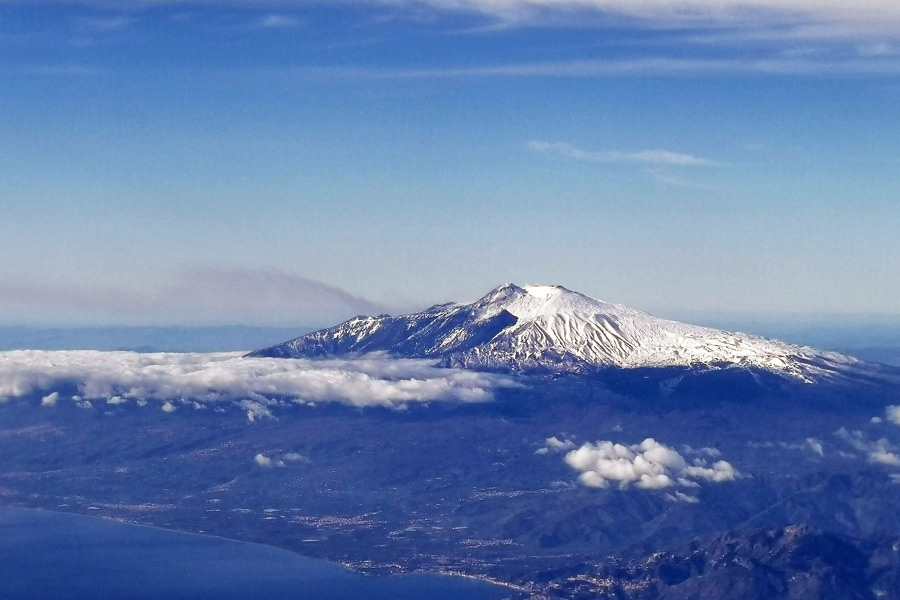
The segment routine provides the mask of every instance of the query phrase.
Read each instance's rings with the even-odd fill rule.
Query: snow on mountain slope
[[[691,365],[756,367],[810,381],[854,363],[854,359],[755,336],[729,332],[662,319],[626,306],[606,303],[559,286],[519,286],[508,284],[498,287],[474,303],[437,305],[419,313],[402,316],[357,317],[341,324],[250,354],[254,356],[287,357],[323,357],[380,351],[403,357],[440,358],[445,365],[484,370],[583,372],[611,366],[626,368]]]

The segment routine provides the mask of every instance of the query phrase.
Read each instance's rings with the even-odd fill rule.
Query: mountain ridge
[[[808,382],[832,374],[858,362],[850,357],[742,333],[735,333],[663,319],[624,305],[604,302],[557,285],[527,285],[503,284],[472,303],[437,304],[421,312],[398,316],[358,316],[337,325],[253,352],[248,356],[292,358],[332,358],[383,351],[399,357],[440,359],[443,366],[495,371],[584,373],[610,367],[623,368],[685,366],[760,368]]]

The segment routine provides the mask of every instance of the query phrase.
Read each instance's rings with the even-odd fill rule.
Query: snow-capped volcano
[[[322,330],[255,352],[253,356],[286,357],[322,357],[382,351],[401,357],[440,358],[444,365],[487,370],[584,372],[612,366],[625,368],[704,365],[754,367],[809,380],[855,360],[847,357],[740,333],[729,332],[662,319],[623,305],[606,303],[556,285],[518,286],[506,283],[471,304],[439,304],[422,312],[401,316],[356,317],[334,327]]]

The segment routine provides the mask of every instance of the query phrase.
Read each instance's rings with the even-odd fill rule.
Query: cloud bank
[[[0,353],[0,401],[37,398],[44,407],[58,406],[68,399],[86,408],[102,403],[108,405],[155,402],[164,412],[172,413],[182,406],[200,408],[217,403],[232,404],[246,411],[249,419],[271,416],[271,407],[302,403],[336,402],[357,406],[396,406],[416,402],[478,402],[492,400],[495,388],[515,385],[510,378],[458,369],[437,368],[433,361],[390,358],[376,355],[349,360],[321,360],[245,358],[239,353],[153,353],[78,351],[12,351]]]
[[[600,441],[595,444],[587,443],[565,455],[564,460],[571,467],[580,473],[579,479],[586,487],[605,488],[613,483],[624,489],[632,485],[644,489],[662,489],[675,486],[696,487],[699,482],[723,482],[735,480],[740,475],[731,464],[722,459],[710,464],[700,457],[689,464],[679,452],[658,442],[652,438],[648,438],[639,444],[628,446],[610,441]]]

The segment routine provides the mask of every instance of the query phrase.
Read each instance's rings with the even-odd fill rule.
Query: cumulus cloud
[[[606,488],[612,482],[623,488],[633,485],[645,489],[662,489],[678,485],[695,488],[698,480],[713,482],[733,481],[740,475],[729,462],[720,460],[710,465],[702,458],[695,459],[691,464],[677,451],[658,442],[652,438],[648,438],[639,444],[628,446],[610,441],[600,441],[595,444],[587,443],[567,453],[564,459],[567,464],[580,473],[579,480],[588,487]],[[678,501],[687,501],[676,496]]]
[[[881,438],[877,440],[870,440],[866,434],[858,430],[849,430],[843,427],[835,432],[835,436],[842,440],[858,451],[864,454],[869,462],[889,466],[900,466],[900,454],[898,454],[898,449],[885,438]]]
[[[689,445],[682,445],[681,448],[683,454],[707,456],[711,458],[718,458],[722,455],[721,451],[716,448],[708,447],[694,448]]]
[[[680,153],[662,149],[653,149],[630,152],[614,151],[589,151],[568,143],[558,142],[530,141],[528,147],[537,152],[559,155],[568,158],[581,161],[602,164],[637,164],[659,166],[711,166],[717,164],[713,161],[684,153]]]
[[[810,450],[822,458],[824,455],[824,445],[821,440],[816,439],[811,437],[806,439],[806,443]]]
[[[883,448],[875,448],[869,455],[869,460],[874,463],[890,466],[900,466],[900,456],[893,452]]]
[[[257,453],[254,458],[254,462],[259,466],[266,469],[276,467],[281,468],[286,466],[284,460],[276,460],[262,453]]]
[[[534,454],[545,455],[552,453],[559,453],[570,450],[576,447],[576,444],[572,441],[567,439],[563,440],[560,439],[555,436],[553,436],[545,439],[544,445],[536,450]]]
[[[714,462],[710,467],[699,465],[688,466],[684,469],[683,474],[690,478],[699,479],[704,479],[708,481],[716,482],[733,481],[736,477],[736,473],[731,464],[723,460]]]
[[[676,491],[673,493],[667,494],[666,497],[670,500],[674,502],[681,502],[694,504],[700,501],[698,497],[687,494],[681,491]]]
[[[298,453],[293,452],[289,452],[282,456],[282,460],[290,462],[298,462],[307,463],[311,461],[308,458]]]
[[[886,409],[886,418],[889,422],[894,424],[900,426],[900,406],[888,406]]]
[[[563,451],[570,450],[576,447],[576,444],[572,441],[567,439],[561,440],[554,436],[545,439],[545,446],[549,449],[556,451]]]
[[[58,400],[59,396],[59,392],[52,392],[42,398],[41,403],[42,406],[55,406]]]
[[[250,420],[272,416],[271,407],[296,403],[339,402],[356,406],[395,406],[413,402],[445,401],[454,402],[476,402],[492,400],[495,388],[517,385],[511,379],[502,376],[463,370],[438,368],[432,360],[390,359],[384,356],[372,356],[349,360],[321,360],[246,358],[238,353],[152,353],[81,351],[12,351],[0,353],[0,400],[44,396],[43,405],[52,405],[67,397],[87,408],[93,400],[116,404],[129,399],[158,401],[163,411],[172,412],[181,404],[230,403],[244,410]]]

